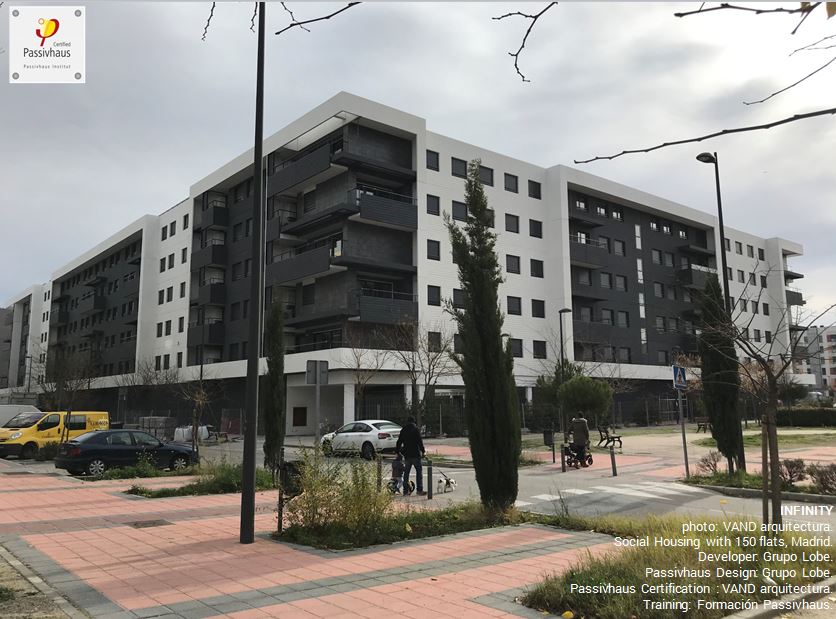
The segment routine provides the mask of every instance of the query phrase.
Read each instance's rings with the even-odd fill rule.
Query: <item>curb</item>
[[[724,495],[742,498],[762,498],[762,491],[753,489],[697,484],[685,484],[693,487],[702,488],[714,491]],[[781,499],[790,501],[836,505],[836,496],[832,495],[827,495],[807,493],[789,492],[780,492]]]
[[[724,619],[762,619],[782,616],[790,613],[794,616],[796,612],[804,610],[803,607],[795,608],[791,606],[787,608],[772,608],[766,609],[759,606],[764,602],[758,602],[758,608],[726,616]],[[808,601],[813,601],[831,594],[836,586],[836,576],[829,579],[817,582],[812,584],[824,587],[828,587],[829,591],[813,592],[802,594],[792,594],[776,599],[782,604],[788,604],[794,602]]]

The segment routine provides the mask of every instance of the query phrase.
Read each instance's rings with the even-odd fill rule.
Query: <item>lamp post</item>
[[[560,385],[562,386],[564,382],[564,375],[566,358],[565,357],[565,349],[563,320],[564,315],[572,312],[571,308],[563,308],[559,310],[559,325],[560,347]],[[566,424],[563,418],[563,411],[558,399],[561,428],[558,428],[565,433]]]
[[[696,158],[697,160],[704,163],[713,164],[715,172],[716,194],[717,200],[718,222],[721,244],[721,256],[722,278],[725,303],[727,314],[731,317],[732,310],[730,300],[726,252],[726,246],[721,196],[718,160],[717,153],[702,152]]]

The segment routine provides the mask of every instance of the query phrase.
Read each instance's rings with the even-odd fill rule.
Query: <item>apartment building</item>
[[[810,380],[823,394],[832,395],[836,390],[836,327],[820,325],[810,327],[801,335],[796,352],[797,360],[794,364],[794,373],[808,376]]]
[[[412,397],[405,370],[390,356],[369,381],[362,411],[354,411],[358,351],[387,348],[389,330],[404,323],[418,325],[431,341],[455,329],[444,302],[460,303],[461,291],[444,220],[465,220],[464,186],[467,162],[477,158],[497,234],[496,248],[505,273],[499,296],[515,360],[515,375],[522,399],[529,400],[538,375],[548,372],[560,355],[587,364],[592,372],[668,389],[674,353],[695,351],[699,314],[694,295],[718,266],[720,242],[715,216],[563,165],[544,168],[428,131],[422,118],[346,93],[340,93],[265,140],[266,192],[264,304],[280,304],[285,318],[288,432],[298,434],[313,432],[313,389],[303,383],[307,360],[329,361],[329,384],[321,390],[324,421],[333,426],[374,412],[384,399]],[[160,215],[143,217],[54,274],[28,312],[40,316],[41,345],[86,355],[99,378],[95,385],[105,393],[141,364],[176,371],[181,380],[192,380],[197,372],[224,385],[224,397],[230,406],[242,406],[248,341],[252,263],[252,152],[246,152],[192,185],[187,199]],[[779,238],[764,239],[726,228],[730,290],[737,319],[756,344],[788,346],[785,316],[804,299],[788,285],[800,277],[788,261],[802,253],[801,245]],[[436,391],[460,398],[462,384],[459,376],[444,376]],[[14,355],[14,335],[9,365],[19,369],[20,354]],[[16,318],[23,297],[13,299]]]

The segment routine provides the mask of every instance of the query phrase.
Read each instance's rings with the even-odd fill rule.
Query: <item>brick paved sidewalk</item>
[[[609,537],[596,534],[571,532],[533,525],[486,530],[351,551],[329,552],[275,542],[268,535],[275,528],[274,493],[259,493],[255,544],[238,544],[238,512],[240,495],[136,499],[120,493],[133,482],[81,482],[43,475],[16,475],[17,468],[0,460],[0,544],[78,607],[95,617],[181,617],[188,619],[208,617],[390,617],[394,614],[406,617],[534,617],[542,615],[513,602],[523,588],[577,563],[580,553],[602,553],[613,548]],[[166,483],[183,483],[169,478]]]

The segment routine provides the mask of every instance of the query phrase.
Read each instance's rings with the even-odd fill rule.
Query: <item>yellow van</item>
[[[73,411],[69,413],[63,412],[24,412],[17,415],[0,428],[0,459],[13,454],[21,459],[32,459],[38,450],[46,444],[63,442],[90,431],[109,429],[109,413],[104,411]]]

